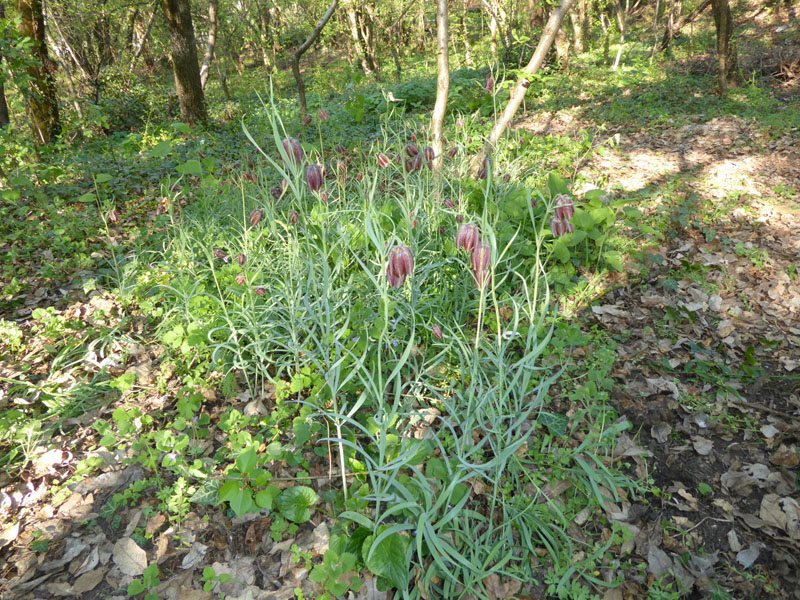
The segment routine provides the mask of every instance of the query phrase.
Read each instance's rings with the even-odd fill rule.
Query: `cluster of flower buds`
[[[304,152],[301,143],[296,138],[288,137],[283,142],[283,147],[288,158],[295,165],[299,165],[302,163],[304,156]]]
[[[402,245],[396,245],[390,252],[388,264],[386,273],[388,282],[391,286],[398,288],[402,286],[408,276],[412,274],[414,267],[414,260],[412,251],[409,247]]]
[[[318,164],[311,164],[305,167],[305,180],[311,192],[316,192],[320,190],[323,184],[323,168]]]
[[[559,237],[567,233],[571,233],[575,230],[571,220],[575,212],[575,207],[573,199],[568,194],[559,194],[554,199],[554,216],[551,218],[550,225],[551,232],[554,237]]]

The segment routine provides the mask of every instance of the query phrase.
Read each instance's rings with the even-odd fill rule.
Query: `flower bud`
[[[363,172],[360,172],[356,175],[356,179],[359,183],[360,182],[363,180],[364,174]]]
[[[266,290],[262,287],[255,287],[254,290],[255,294],[261,297],[265,296],[266,292]]]
[[[412,251],[409,247],[402,245],[397,245],[390,252],[386,273],[389,284],[394,287],[398,288],[402,286],[408,276],[412,274],[414,267],[414,260]]]
[[[419,150],[417,146],[412,143],[410,143],[406,145],[405,150],[406,153],[409,158],[413,158],[419,154]]]
[[[322,187],[323,181],[323,171],[319,164],[311,164],[306,167],[305,172],[305,179],[309,189],[313,192],[317,192]]]
[[[329,197],[327,190],[322,190],[320,193],[320,197],[321,201],[326,202],[328,201]]]
[[[462,117],[458,117],[456,123],[457,127],[462,128],[464,127],[465,123]]]
[[[413,142],[416,142],[417,140],[417,136],[415,132],[411,132],[410,136],[410,140]]]
[[[237,262],[240,266],[244,266],[246,259],[245,255],[243,253],[239,253],[237,257]]]
[[[480,241],[480,231],[476,224],[470,223],[460,225],[456,237],[456,244],[458,249],[462,249],[471,253]]]
[[[459,150],[455,146],[449,150],[448,153],[448,157],[452,159],[453,158],[457,155],[457,151]]]
[[[412,158],[406,159],[405,164],[405,171],[408,173],[415,172],[421,170],[423,163],[422,157],[418,154]]]
[[[442,331],[439,325],[434,323],[431,327],[431,331],[433,336],[437,339],[441,340],[443,337]]]
[[[243,285],[246,283],[246,279],[244,274],[243,273],[239,273],[236,277],[236,281],[239,285]]]
[[[390,158],[386,155],[382,153],[378,155],[377,159],[378,163],[381,168],[387,168],[391,163],[391,162]]]
[[[287,156],[292,163],[296,165],[300,165],[304,157],[304,152],[301,144],[296,138],[288,137],[283,142],[283,146]]]
[[[456,220],[459,224],[463,223],[464,218],[463,215],[459,214],[460,215],[456,215]]]
[[[445,198],[443,202],[444,206],[450,209],[454,209],[455,207],[454,203],[448,198]]]
[[[290,223],[294,225],[298,223],[299,219],[299,214],[296,210],[292,209],[289,213],[288,218]]]
[[[249,216],[249,220],[250,224],[254,227],[259,224],[263,217],[263,211],[259,209],[254,209]]]
[[[568,194],[559,194],[554,198],[555,214],[557,217],[563,221],[569,221],[573,216],[575,212],[575,207],[573,199]]]
[[[491,94],[493,90],[495,85],[495,81],[492,75],[490,74],[489,74],[486,80],[485,89],[485,93],[487,94]]]
[[[327,113],[324,109],[320,109],[317,114],[319,119],[324,122],[325,121],[330,117],[329,113]]]
[[[473,271],[473,277],[478,289],[482,289],[486,282],[490,273],[491,257],[491,247],[485,242],[479,242],[472,251],[471,260]]]
[[[433,148],[428,146],[423,150],[425,160],[430,162],[434,159],[435,155],[434,149]]]
[[[486,179],[492,167],[492,163],[490,157],[486,156],[483,160],[481,168],[478,174],[478,178],[482,180]]]

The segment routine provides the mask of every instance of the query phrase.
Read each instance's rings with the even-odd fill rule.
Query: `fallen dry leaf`
[[[147,560],[146,553],[134,540],[129,537],[123,537],[116,542],[113,549],[113,561],[125,575],[138,576],[142,574],[147,566]]]

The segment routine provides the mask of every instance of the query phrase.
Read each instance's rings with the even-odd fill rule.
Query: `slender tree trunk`
[[[583,45],[583,49],[588,49],[592,37],[591,24],[591,17],[593,6],[593,0],[578,0],[578,13],[582,35]]]
[[[569,69],[571,48],[569,39],[566,32],[563,22],[562,25],[556,33],[554,41],[557,56],[559,64],[568,71]]]
[[[561,0],[560,5],[553,10],[543,31],[536,49],[530,61],[526,66],[524,75],[519,79],[511,92],[509,101],[503,113],[494,126],[486,142],[473,161],[470,170],[471,176],[476,177],[483,166],[485,160],[494,150],[498,141],[519,108],[531,84],[529,77],[535,74],[540,69],[567,12],[576,0]]]
[[[182,120],[189,124],[207,121],[207,115],[200,75],[195,38],[190,9],[189,0],[163,0],[163,5],[169,28],[171,45],[174,76],[180,107]]]
[[[447,104],[450,76],[449,72],[448,39],[448,23],[447,0],[437,0],[437,7],[436,17],[438,50],[437,61],[438,70],[436,99],[431,120],[431,130],[433,137],[433,148],[434,152],[433,169],[439,171],[442,164],[443,144],[442,135],[443,123]]]
[[[576,53],[582,53],[584,49],[583,28],[582,30],[579,12],[575,6],[570,10],[569,14],[573,35],[573,48]]]
[[[4,80],[0,77],[0,128],[4,128],[10,124],[10,118],[4,88]],[[0,20],[5,19],[5,9],[4,4],[0,0]],[[0,54],[0,69],[2,69],[4,58],[2,54]]]
[[[376,59],[377,52],[376,43],[376,39],[374,33],[374,28],[376,19],[373,8],[369,3],[365,3],[364,9],[367,16],[363,19],[362,30],[362,35],[364,39],[367,59],[376,75],[380,80],[380,73],[378,63]]]
[[[209,20],[208,35],[206,46],[206,50],[200,72],[201,86],[204,91],[210,72],[210,66],[214,56],[216,43],[218,24],[218,18],[217,14],[218,6],[218,0],[209,0],[209,7],[208,18]]]
[[[268,8],[266,6],[259,8],[258,12],[260,29],[259,34],[261,42],[261,48],[262,64],[266,67],[270,67],[271,63],[273,63],[270,56],[270,47],[274,45],[269,43],[269,39],[271,34],[270,30],[271,22],[271,16]]]
[[[426,0],[420,0],[418,3],[417,28],[417,46],[420,51],[424,50],[425,46],[425,11],[424,9]]]
[[[622,6],[621,0],[617,0],[615,5],[618,25],[620,33],[620,38],[617,52],[614,63],[612,67],[613,72],[617,70],[622,56],[626,33],[628,16],[630,8],[630,0],[625,0],[625,7]]]
[[[332,0],[326,12],[317,24],[315,28],[303,44],[299,46],[292,56],[291,63],[292,72],[295,78],[298,88],[298,94],[299,98],[301,119],[305,118],[307,111],[307,107],[304,82],[299,69],[299,61],[302,56],[315,41],[337,7],[338,0]]]
[[[656,0],[656,5],[655,10],[653,30],[653,44],[651,49],[650,58],[651,65],[656,51],[658,40],[659,15],[660,7],[660,0]]]
[[[28,67],[29,87],[25,93],[31,120],[31,125],[37,144],[48,144],[61,133],[61,127],[54,75],[55,65],[48,55],[44,25],[44,20],[41,0],[17,0],[17,10],[21,19],[19,29],[21,34],[30,38],[33,42],[32,52],[39,64]]]
[[[732,16],[728,0],[712,0],[712,9],[716,28],[718,64],[718,84],[720,93],[725,93],[729,87],[735,87],[738,83],[737,69],[738,71],[736,47],[730,42],[733,30]]]
[[[140,56],[144,56],[145,63],[148,67],[152,67],[154,63],[149,48],[149,38],[152,27],[159,10],[160,0],[156,0],[153,4],[153,9],[151,12],[144,30],[139,31],[140,37],[137,48],[132,58],[131,62],[130,71],[133,71],[136,63]]]
[[[353,0],[348,0],[345,6],[345,11],[348,21],[353,46],[357,57],[365,74],[371,74],[372,70],[366,56],[366,53],[361,41],[355,9],[353,5]]]

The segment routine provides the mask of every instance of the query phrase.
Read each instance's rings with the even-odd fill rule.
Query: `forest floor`
[[[601,516],[581,513],[568,533],[574,540],[609,539],[613,531],[625,534],[601,560],[605,576],[622,578],[621,586],[592,590],[606,600],[637,598],[800,598],[800,199],[800,129],[771,129],[768,121],[743,113],[708,116],[699,103],[659,119],[603,122],[603,137],[618,136],[614,145],[576,165],[575,179],[634,200],[651,234],[632,228],[626,233],[638,248],[626,257],[624,274],[596,285],[592,306],[575,303],[571,322],[589,336],[590,343],[573,348],[570,373],[592,370],[600,353],[610,354],[610,403],[634,428],[619,438],[614,455],[624,472],[647,485],[647,494],[604,504]],[[323,513],[288,534],[275,528],[276,522],[255,513],[233,518],[221,509],[183,513],[180,546],[153,498],[138,497],[131,483],[151,482],[138,464],[121,467],[113,448],[97,444],[103,433],[92,424],[119,412],[98,400],[111,390],[77,375],[78,365],[108,343],[107,366],[117,376],[134,373],[140,386],[153,389],[141,407],[157,412],[180,389],[157,341],[141,346],[148,318],[128,309],[117,297],[86,288],[87,272],[81,278],[56,291],[46,283],[29,285],[24,302],[6,306],[3,317],[19,319],[37,308],[56,307],[49,317],[41,312],[36,330],[26,323],[22,346],[0,359],[0,408],[34,402],[45,396],[55,403],[67,392],[78,410],[66,411],[48,445],[31,429],[28,448],[20,436],[13,438],[25,454],[24,468],[14,476],[1,472],[0,593],[3,598],[126,597],[125,588],[142,563],[158,564],[167,579],[142,579],[142,588],[162,598],[259,598],[284,600],[321,591],[308,577],[310,561],[325,552],[331,523]],[[576,138],[600,128],[602,107],[674,92],[650,82],[587,95],[583,102],[562,106],[530,104],[514,129],[537,135]],[[776,112],[798,110],[800,75],[767,92],[780,103]],[[241,391],[234,401],[244,414],[259,414],[274,397],[253,398]],[[508,593],[498,581],[492,589],[495,597],[547,598],[543,584]],[[576,409],[563,392],[566,381],[553,390],[551,410],[571,418]],[[218,416],[227,399],[210,385],[202,390],[209,411]],[[366,575],[358,600],[391,598]],[[312,477],[327,483],[328,455],[310,458]],[[64,322],[80,343],[50,348],[54,336],[63,338]],[[681,74],[709,63],[702,61],[672,65]],[[26,389],[20,382],[34,372],[40,383]],[[275,477],[290,479],[296,472],[285,466]],[[53,257],[41,248],[35,258],[42,264]],[[141,218],[147,220],[154,206],[141,206]],[[201,565],[214,565],[211,575],[196,570]],[[114,494],[129,494],[109,508]],[[47,379],[56,370],[64,380]]]

